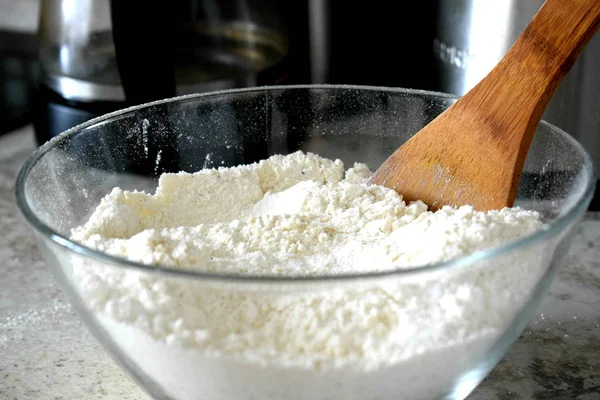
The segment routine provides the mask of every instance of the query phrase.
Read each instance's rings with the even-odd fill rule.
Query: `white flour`
[[[479,265],[369,282],[333,283],[317,286],[274,284],[241,285],[169,278],[76,260],[73,278],[89,307],[96,311],[101,324],[154,381],[164,386],[167,395],[177,399],[330,399],[404,398],[423,399],[443,396],[457,377],[483,356],[510,323],[540,274],[544,252],[533,248]],[[155,195],[114,189],[102,201],[87,223],[73,232],[73,239],[93,248],[139,262],[193,270],[258,275],[331,275],[399,269],[444,261],[507,243],[542,227],[538,214],[516,208],[480,214],[470,207],[446,208],[431,214],[421,202],[406,205],[395,191],[365,183],[371,171],[359,163],[345,173],[342,163],[299,152],[246,166],[162,175]],[[477,384],[479,376],[465,386]]]

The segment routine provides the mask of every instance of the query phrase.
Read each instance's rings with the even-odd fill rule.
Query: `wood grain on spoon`
[[[408,201],[422,200],[434,210],[446,205],[459,206],[469,204],[482,211],[512,206],[516,196],[525,159],[536,128],[546,107],[556,88],[600,25],[600,0],[547,0],[509,52],[482,81],[408,141],[386,160],[370,179],[371,183],[393,188]]]

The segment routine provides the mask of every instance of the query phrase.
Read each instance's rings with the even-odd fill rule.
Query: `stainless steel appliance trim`
[[[323,0],[309,0],[309,31],[310,53],[311,62],[310,67],[311,71],[311,82],[317,84],[322,84],[327,82],[328,73],[327,68],[329,64],[328,59],[328,55],[329,51],[328,46],[328,2]]]
[[[93,101],[124,101],[125,97],[121,85],[108,85],[96,83],[64,76],[59,76],[53,75],[45,77],[43,82],[51,89],[58,93],[67,100],[82,101],[86,102]]]

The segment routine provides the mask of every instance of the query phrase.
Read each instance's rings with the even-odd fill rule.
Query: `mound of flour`
[[[518,209],[507,209],[485,213],[475,212],[472,207],[444,208],[436,213],[428,212],[425,203],[417,202],[407,205],[395,191],[379,186],[367,186],[366,181],[371,173],[365,165],[357,164],[345,174],[341,161],[332,161],[313,155],[298,152],[287,156],[274,156],[260,163],[233,168],[204,170],[194,174],[183,173],[162,175],[155,195],[138,192],[127,192],[117,188],[104,198],[87,223],[74,231],[73,239],[107,253],[143,263],[216,272],[280,275],[316,275],[378,271],[415,266],[444,261],[480,250],[497,246],[532,232],[540,227],[540,220],[535,212]]]
[[[279,398],[291,399],[340,398],[353,399],[397,397],[414,399],[440,397],[475,360],[480,360],[513,318],[542,272],[544,254],[538,249],[526,249],[521,252],[479,265],[369,282],[322,285],[268,284],[249,285],[171,278],[76,260],[72,280],[112,339],[128,350],[130,356],[167,395],[179,399]],[[342,163],[299,152],[249,165],[161,176],[155,195],[116,188],[103,199],[86,224],[73,231],[72,239],[103,252],[135,261],[190,270],[251,275],[294,276],[315,276],[374,272],[413,267],[444,261],[507,243],[543,227],[538,214],[515,207],[484,213],[467,206],[430,212],[422,202],[406,204],[394,190],[365,184],[371,172],[361,163],[346,171]]]

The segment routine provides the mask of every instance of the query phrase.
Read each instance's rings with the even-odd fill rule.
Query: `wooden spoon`
[[[525,159],[536,128],[547,105],[558,85],[600,25],[600,0],[547,0],[507,54],[490,73],[471,90],[404,144],[383,163],[368,182],[395,189],[408,202],[421,199],[434,211],[445,205],[472,205],[475,209],[483,211],[512,206],[516,196]]]

